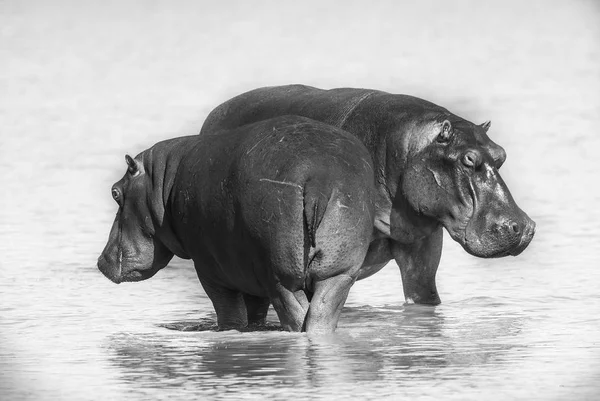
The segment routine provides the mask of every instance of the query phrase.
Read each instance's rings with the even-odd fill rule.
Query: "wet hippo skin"
[[[374,162],[376,187],[374,233],[358,279],[365,278],[381,269],[390,259],[395,259],[401,272],[406,302],[435,305],[440,303],[435,280],[442,249],[442,227],[472,255],[486,258],[519,255],[532,240],[536,225],[516,204],[498,171],[506,159],[506,152],[488,137],[489,122],[476,125],[430,102],[411,96],[391,94],[377,90],[345,88],[324,90],[302,85],[289,85],[256,89],[233,98],[214,109],[205,121],[200,134],[204,135],[281,115],[295,115],[308,117],[342,129],[356,136],[366,146]]]
[[[133,158],[126,156],[128,168],[123,178],[112,187],[112,194],[119,207],[107,244],[98,261],[98,269],[115,283],[148,279],[169,263],[173,255],[193,260],[199,278],[216,311],[219,329],[241,328],[254,324],[263,324],[271,302],[285,330],[315,333],[334,331],[349,290],[359,276],[370,245],[373,241],[375,184],[372,160],[366,148],[356,137],[332,126],[299,116],[282,116],[223,132],[177,138],[161,142]]]

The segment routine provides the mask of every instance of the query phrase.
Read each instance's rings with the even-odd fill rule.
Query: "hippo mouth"
[[[116,269],[114,268],[115,264],[108,260],[103,253],[98,259],[97,267],[103,274],[106,277],[114,283],[119,285],[123,281],[121,273],[121,260],[122,256],[120,252],[119,255],[118,261],[116,264]]]
[[[516,247],[512,249],[509,253],[512,256],[516,256],[522,253],[529,245],[535,234],[536,227],[534,222],[530,221],[527,225],[522,236],[521,235],[520,241]]]
[[[123,254],[121,250],[119,250],[118,257],[116,263],[110,263],[103,254],[99,257],[97,265],[99,270],[110,280],[115,284],[119,284],[123,282],[136,282],[145,280],[150,278],[156,274],[160,268],[144,269],[143,268],[139,269],[133,268],[124,273],[122,268],[123,264]],[[116,265],[116,269],[112,267]]]
[[[526,216],[517,223],[512,222],[507,224],[504,219],[481,223],[482,219],[475,214],[474,215],[461,236],[459,242],[467,252],[477,257],[492,258],[498,258],[508,256],[516,256],[522,253],[529,245],[535,233],[535,223]]]
[[[103,275],[114,283],[118,284],[123,281],[122,278],[122,273],[123,251],[121,244],[122,237],[121,218],[121,208],[117,213],[110,233],[108,242],[98,259],[97,263],[97,267]]]
[[[529,240],[520,239],[522,240],[515,246],[508,250],[501,250],[496,253],[492,253],[485,257],[489,258],[500,258],[508,256],[517,256],[523,252],[528,246],[530,242],[530,238]],[[478,254],[474,256],[479,256]]]
[[[519,244],[508,252],[506,256],[510,255],[511,256],[517,256],[523,252],[527,247],[529,244],[529,242],[524,242],[522,239]]]
[[[136,270],[132,270],[127,273],[120,278],[122,278],[122,282],[134,282],[146,280],[154,275],[153,273],[146,271]]]
[[[464,249],[466,251],[473,256],[487,258],[499,258],[512,255],[515,256],[521,253],[527,247],[528,243],[521,238],[516,238],[512,240],[499,237],[489,230],[485,229],[484,230],[475,228],[469,223],[458,241]]]
[[[152,276],[154,274],[148,274],[149,272],[138,269],[129,269],[125,272],[123,272],[123,267],[124,261],[126,265],[132,264],[131,261],[124,260],[124,251],[122,244],[123,234],[120,225],[120,218],[119,223],[116,245],[117,249],[116,251],[117,255],[116,260],[112,261],[106,255],[106,251],[98,258],[98,269],[110,280],[115,284],[119,284],[123,282],[130,282],[141,281]]]

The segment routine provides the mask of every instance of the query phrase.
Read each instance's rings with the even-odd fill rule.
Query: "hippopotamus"
[[[347,88],[325,90],[303,85],[290,85],[261,88],[244,93],[229,100],[214,109],[206,119],[200,134],[209,135],[219,129],[231,128],[281,115],[298,115],[320,121],[355,135],[367,147],[374,163],[376,184],[374,234],[358,280],[370,276],[394,259],[400,268],[406,303],[437,305],[440,301],[435,279],[442,251],[442,227],[469,253],[477,257],[492,258],[520,254],[534,237],[535,223],[516,204],[499,172],[506,158],[506,151],[488,137],[489,121],[479,125],[466,120],[431,102],[411,96],[394,94],[376,90]]]
[[[167,265],[173,256],[193,260],[198,277],[216,312],[219,329],[239,329],[247,326],[264,324],[268,308],[272,304],[285,330],[315,333],[334,331],[349,290],[357,278],[372,240],[375,211],[375,175],[370,154],[356,137],[334,126],[297,116],[280,116],[223,132],[170,139],[158,143],[134,157],[126,156],[127,170],[122,179],[112,186],[111,193],[119,207],[107,244],[98,260],[98,270],[115,283],[148,279]]]

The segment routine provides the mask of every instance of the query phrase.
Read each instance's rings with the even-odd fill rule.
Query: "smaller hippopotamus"
[[[357,278],[372,239],[374,223],[375,172],[369,152],[357,137],[338,128],[303,117],[282,116],[211,135],[181,137],[160,142],[133,158],[126,156],[128,168],[123,178],[112,187],[112,195],[119,207],[107,244],[98,261],[98,270],[115,283],[148,279],[166,266],[174,255],[193,260],[200,281],[216,311],[219,329],[242,328],[250,324],[264,324],[269,304],[273,304],[283,328],[288,331],[331,332],[335,330],[341,310],[351,287]]]

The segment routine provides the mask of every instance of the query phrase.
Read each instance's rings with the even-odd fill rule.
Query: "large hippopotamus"
[[[173,255],[193,260],[200,282],[215,308],[220,330],[264,323],[270,302],[274,306],[283,328],[290,331],[331,332],[335,329],[342,308],[350,288],[359,275],[373,235],[375,184],[372,160],[366,148],[356,137],[333,126],[297,116],[282,116],[223,132],[170,139],[157,144],[133,158],[126,156],[128,168],[123,178],[112,187],[112,195],[119,207],[107,244],[98,261],[98,270],[115,283],[148,279],[169,263]]]
[[[378,271],[393,258],[400,268],[406,302],[435,305],[440,303],[435,278],[442,250],[442,226],[470,254],[485,258],[520,254],[531,241],[535,231],[535,224],[516,204],[498,171],[506,159],[506,152],[486,135],[490,122],[476,125],[433,103],[411,96],[392,94],[376,90],[345,88],[324,90],[302,85],[290,85],[256,89],[233,98],[214,109],[205,121],[200,134],[209,135],[220,129],[232,128],[281,115],[304,116],[342,129],[358,137],[369,151],[374,163],[376,187],[374,235],[358,279],[366,277]]]

